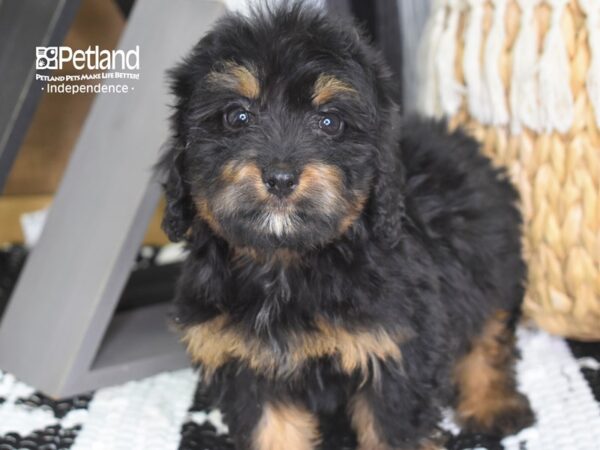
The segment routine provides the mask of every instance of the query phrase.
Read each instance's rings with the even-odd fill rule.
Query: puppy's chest
[[[385,361],[400,363],[401,359],[400,344],[408,336],[401,330],[390,331],[379,327],[355,329],[334,325],[323,319],[317,318],[310,330],[290,331],[285,337],[276,342],[249,333],[232,322],[228,316],[224,314],[203,323],[189,327],[184,331],[183,340],[193,361],[201,366],[209,375],[223,365],[232,361],[236,361],[248,367],[258,374],[274,379],[282,378],[287,379],[300,375],[309,364],[327,357],[339,372],[349,375],[359,373],[366,377],[376,366]]]

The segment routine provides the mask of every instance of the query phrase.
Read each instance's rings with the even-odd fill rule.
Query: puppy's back
[[[494,167],[491,162],[481,151],[479,144],[460,130],[448,132],[446,123],[416,118],[407,118],[403,123],[399,154],[406,171],[405,197],[408,218],[421,233],[435,257],[450,270],[455,270],[458,265],[462,273],[480,289],[487,298],[472,301],[488,302],[489,306],[512,310],[517,309],[521,302],[526,271],[521,254],[521,217],[517,207],[518,195],[503,169]]]

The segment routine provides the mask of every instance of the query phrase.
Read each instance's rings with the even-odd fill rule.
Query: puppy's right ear
[[[203,80],[210,71],[216,58],[214,54],[215,39],[214,32],[210,32],[201,39],[186,58],[168,72],[171,90],[175,100],[173,107],[173,113],[170,118],[172,136],[167,149],[161,158],[155,169],[163,185],[167,203],[162,224],[163,229],[171,240],[176,242],[185,238],[197,214],[190,190],[190,186],[186,178],[186,154],[190,140],[190,127],[194,126],[196,135],[200,132],[197,117],[191,119],[193,99],[199,87],[203,86]],[[235,23],[231,22],[230,29]]]
[[[162,222],[162,228],[165,232],[171,241],[176,242],[180,241],[184,238],[192,223],[195,213],[195,209],[193,204],[188,186],[184,179],[182,163],[184,149],[175,144],[164,154],[157,166],[157,169],[162,176],[162,185],[164,190],[166,201],[166,205]]]
[[[191,196],[189,184],[185,181],[185,154],[187,138],[186,119],[188,114],[189,104],[193,94],[195,78],[190,59],[187,59],[170,71],[169,76],[171,80],[171,90],[175,97],[174,112],[171,117],[171,124],[172,136],[164,153],[155,168],[157,174],[162,184],[166,199],[166,206],[162,223],[162,228],[172,242],[177,242],[183,240],[191,225],[196,212]]]

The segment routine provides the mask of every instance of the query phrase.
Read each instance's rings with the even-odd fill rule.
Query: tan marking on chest
[[[341,327],[336,327],[322,319],[316,321],[316,327],[314,331],[295,334],[288,339],[286,349],[278,349],[253,336],[245,336],[242,331],[228,324],[228,318],[224,315],[184,330],[183,340],[193,361],[200,364],[208,375],[229,361],[236,359],[242,361],[255,371],[269,377],[284,377],[292,375],[310,360],[326,357],[335,358],[342,372],[349,374],[359,371],[366,377],[369,373],[370,364],[380,360],[391,359],[400,363],[401,355],[399,344],[407,337],[399,331],[393,335],[382,329],[351,331]]]

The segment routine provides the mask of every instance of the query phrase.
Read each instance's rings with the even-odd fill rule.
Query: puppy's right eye
[[[252,118],[252,114],[244,108],[240,107],[235,107],[228,110],[224,113],[224,120],[227,126],[234,129],[239,129],[244,127],[250,124]]]

